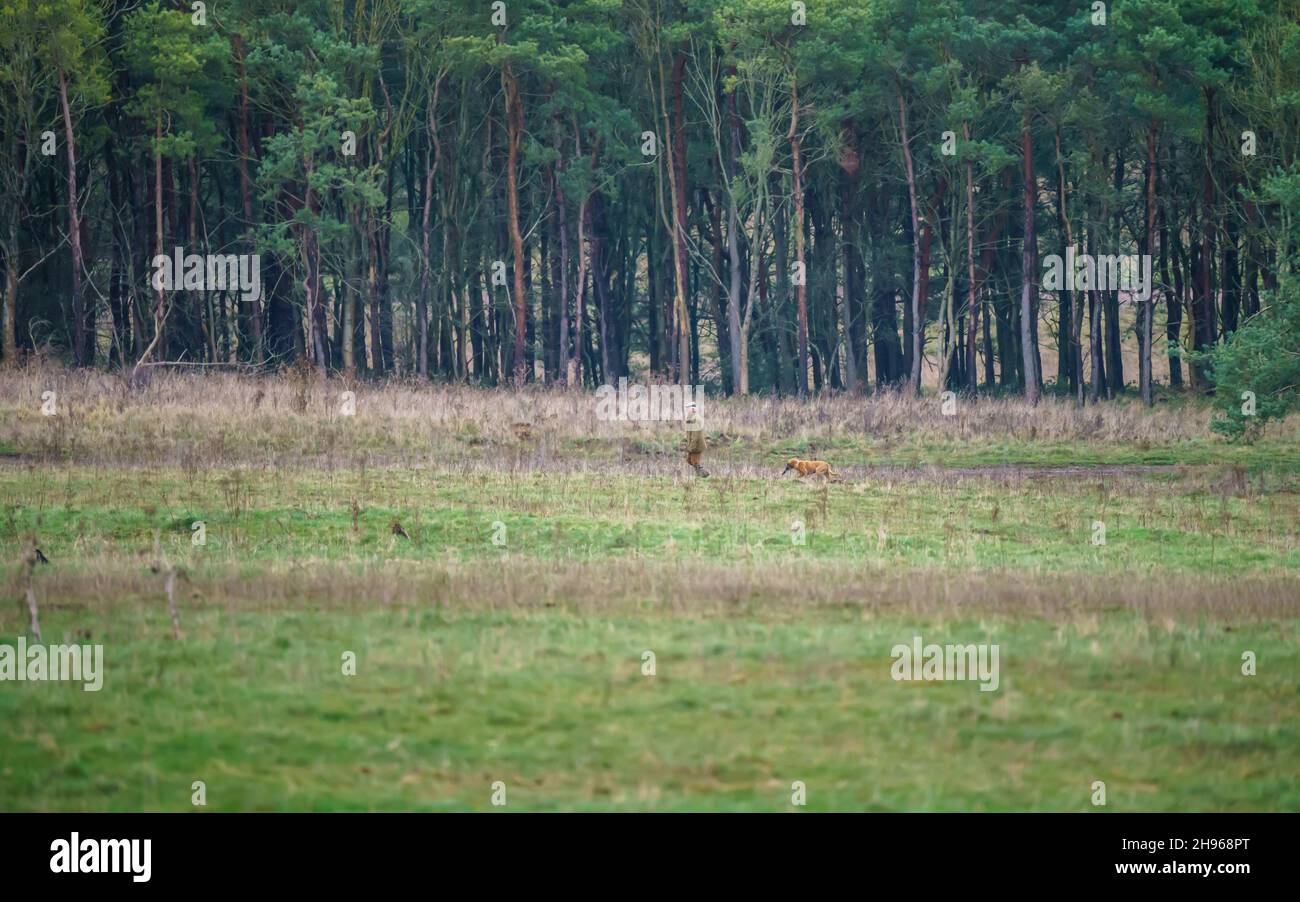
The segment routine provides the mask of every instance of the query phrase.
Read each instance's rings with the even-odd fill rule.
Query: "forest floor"
[[[682,424],[596,421],[592,394],[159,374],[145,392],[132,392],[115,377],[33,367],[0,376],[0,646],[27,634],[25,552],[33,538],[50,561],[33,571],[43,641],[104,645],[103,689],[86,693],[78,683],[0,682],[0,810],[193,810],[194,781],[203,782],[208,810],[493,810],[494,783],[504,784],[506,810],[792,810],[792,785],[804,785],[808,810],[1094,810],[1095,781],[1105,782],[1106,810],[1300,810],[1300,421],[1278,424],[1256,445],[1229,445],[1212,436],[1202,402],[1168,395],[1149,411],[1127,398],[1077,411],[1067,402],[960,398],[949,416],[936,397],[829,398],[809,404],[761,398],[705,402],[709,480],[695,478],[681,460]],[[998,646],[1001,668],[994,692],[973,681],[894,681],[892,650],[919,635],[925,643]],[[779,475],[786,456],[827,458],[844,478],[829,484]],[[181,638],[173,638],[164,584],[174,569]]]

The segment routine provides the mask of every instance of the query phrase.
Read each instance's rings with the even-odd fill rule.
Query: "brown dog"
[[[826,479],[839,479],[839,475],[831,467],[827,462],[816,460],[803,460],[796,458],[790,458],[787,463],[782,475],[791,470],[795,470],[800,478],[809,475],[821,476]]]

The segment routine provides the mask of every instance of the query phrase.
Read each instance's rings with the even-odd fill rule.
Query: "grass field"
[[[945,417],[936,398],[834,398],[811,404],[753,398],[707,404],[710,480],[695,479],[680,461],[681,425],[597,422],[592,395],[161,374],[141,393],[108,376],[34,368],[0,375],[1,645],[28,631],[25,554],[34,540],[49,559],[33,575],[43,641],[103,644],[104,689],[90,693],[71,683],[0,682],[0,810],[192,810],[193,781],[205,783],[207,810],[493,810],[493,784],[504,783],[508,810],[1300,810],[1300,428],[1293,418],[1250,447],[1211,438],[1206,407],[1166,398],[1151,412],[1124,400],[1079,412],[1063,401],[963,400]],[[890,649],[921,635],[926,643],[997,644],[1001,663],[996,692],[971,681],[895,682]],[[828,485],[779,477],[784,456],[828,458],[845,479]],[[181,638],[174,638],[164,585],[173,572]],[[342,392],[355,391],[356,416],[340,414]],[[56,392],[57,413],[42,416],[43,392]],[[1106,783],[1106,806],[1092,804],[1094,780]],[[796,780],[806,787],[806,808],[791,804]],[[1245,651],[1256,656],[1257,674],[1242,675]]]

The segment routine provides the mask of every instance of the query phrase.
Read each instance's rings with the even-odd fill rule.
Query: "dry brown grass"
[[[117,374],[34,365],[0,372],[0,448],[41,459],[124,465],[212,467],[240,463],[278,467],[362,458],[372,465],[407,465],[432,459],[472,460],[493,468],[534,455],[561,464],[588,450],[628,459],[674,447],[680,439],[680,423],[600,422],[593,393],[533,387],[515,390],[395,381],[354,383],[299,373],[261,377],[226,372],[154,371],[147,386],[135,391]],[[703,411],[712,443],[743,449],[750,457],[768,453],[775,445],[809,447],[858,440],[879,445],[928,443],[1085,442],[1147,448],[1211,439],[1208,410],[1201,403],[1163,403],[1148,411],[1130,398],[1078,410],[1072,403],[1048,398],[1034,408],[1018,399],[958,398],[955,415],[944,416],[937,394],[916,399],[893,391],[863,397],[827,396],[811,402],[765,397],[707,399]],[[58,415],[41,415],[42,394],[57,391]],[[1300,433],[1300,418],[1294,417],[1273,432],[1284,439]],[[356,416],[341,414],[345,391],[355,392]]]
[[[226,568],[189,573],[180,612],[214,606],[231,611],[342,610],[436,607],[451,615],[556,610],[587,616],[671,615],[675,618],[761,617],[765,620],[798,620],[829,609],[871,617],[889,614],[946,619],[985,616],[1069,622],[1092,613],[1129,612],[1155,622],[1168,618],[1229,624],[1294,619],[1298,601],[1294,576],[1243,576],[1096,574],[1085,579],[1029,572],[948,572],[918,569],[901,570],[836,561],[754,562],[667,561],[633,557],[590,563],[507,556],[492,564],[392,560],[345,565],[323,560],[273,564],[252,577]],[[43,573],[38,585],[42,611],[75,610],[111,611],[121,606],[155,606],[159,630],[169,630],[164,575],[106,556],[99,564],[80,570]]]

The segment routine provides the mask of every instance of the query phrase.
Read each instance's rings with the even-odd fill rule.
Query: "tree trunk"
[[[438,98],[442,82],[441,77],[436,82],[426,110],[427,125],[432,161],[426,165],[422,211],[421,238],[421,261],[419,293],[417,300],[418,339],[416,367],[420,379],[427,379],[429,372],[429,286],[431,261],[432,205],[434,190],[434,176],[440,162],[439,158],[441,147],[437,134],[436,116]]]
[[[322,327],[324,323],[316,224],[313,220],[319,206],[311,184],[314,171],[314,161],[310,153],[305,160],[305,181],[307,185],[304,204],[308,212],[308,221],[302,225],[302,252],[305,274],[304,285],[307,313],[307,353],[322,373],[328,368],[329,360]]]
[[[920,246],[918,304],[913,334],[920,339],[917,347],[923,367],[928,311],[930,276],[930,263],[932,255],[933,237],[931,221],[939,219],[938,212],[941,208],[948,188],[946,177],[941,175],[936,190],[927,203],[927,215],[921,222],[921,239]]]
[[[1108,398],[1119,396],[1125,391],[1125,385],[1119,316],[1119,291],[1113,288],[1102,293],[1105,324],[1106,363],[1108,374]],[[1120,250],[1123,222],[1121,205],[1115,208],[1110,243],[1112,253]],[[1114,180],[1114,196],[1122,197],[1125,168],[1123,154],[1117,150],[1115,157]]]
[[[208,286],[208,290],[194,293],[192,309],[201,349],[205,351],[209,362],[218,360],[216,341],[216,319],[212,304],[212,286]],[[200,217],[199,190],[199,173],[196,156],[192,154],[188,157],[189,206],[188,217],[189,245],[196,254],[200,249],[207,253],[206,233],[204,243],[200,245],[198,233],[198,226]]]
[[[1076,406],[1080,408],[1084,407],[1084,390],[1082,370],[1082,358],[1081,339],[1083,296],[1064,288],[1069,300],[1070,327],[1068,335],[1069,357],[1069,374],[1076,400]],[[1064,166],[1064,159],[1061,149],[1059,128],[1056,134],[1056,143],[1058,170],[1058,203],[1061,225],[1067,249],[1073,247],[1074,241],[1068,206],[1067,184]]]
[[[904,377],[903,354],[898,332],[897,313],[897,290],[891,267],[883,265],[882,252],[889,229],[891,191],[883,185],[877,185],[869,195],[865,224],[871,237],[871,293],[872,343],[874,348],[876,385],[882,387],[896,383]]]
[[[1152,321],[1154,309],[1154,299],[1150,296],[1140,302],[1139,335],[1139,378],[1141,398],[1145,405],[1151,406],[1153,402],[1152,371]],[[1154,123],[1149,128],[1147,139],[1147,151],[1145,239],[1145,253],[1149,261],[1154,257],[1156,202],[1156,153],[1158,137],[1158,125]],[[1148,286],[1153,292],[1155,286]]]
[[[967,387],[974,392],[978,387],[978,381],[976,351],[976,338],[979,320],[978,290],[974,249],[974,185],[972,161],[968,155],[965,166],[966,172],[966,224],[967,246],[967,321],[966,376]],[[969,123],[963,123],[963,139],[969,144],[970,136]]]
[[[393,170],[390,169],[386,193],[385,214],[379,226],[376,242],[378,261],[377,288],[372,313],[372,327],[376,336],[373,340],[372,354],[377,358],[376,373],[381,375],[393,372],[395,368],[392,309],[389,288],[391,221],[394,187]]]
[[[1193,309],[1193,346],[1196,351],[1204,351],[1213,343],[1215,334],[1213,286],[1211,276],[1211,263],[1213,259],[1214,165],[1212,144],[1214,119],[1213,108],[1214,95],[1212,89],[1206,90],[1205,148],[1205,163],[1203,171],[1203,191],[1201,215],[1201,245],[1198,269],[1197,287]],[[1208,378],[1199,364],[1192,364],[1191,372],[1193,386],[1203,390],[1209,387]]]
[[[82,281],[84,265],[81,241],[81,227],[78,206],[77,169],[75,135],[71,117],[66,73],[60,68],[58,73],[60,107],[65,133],[68,180],[67,185],[67,201],[69,224],[69,236],[72,253],[72,286],[73,344],[74,360],[78,366],[86,365],[89,357],[89,338],[86,327]]]
[[[798,365],[797,390],[800,397],[806,397],[809,392],[808,374],[809,362],[809,334],[807,296],[807,271],[805,255],[804,217],[805,211],[802,176],[801,141],[798,133],[799,119],[799,105],[797,80],[792,80],[791,91],[791,118],[788,137],[791,146],[794,205],[794,229],[796,261],[800,277],[796,285],[798,328]]]
[[[1181,360],[1178,356],[1178,345],[1181,322],[1181,278],[1176,259],[1174,268],[1178,281],[1176,286],[1171,284],[1170,273],[1170,233],[1168,228],[1166,211],[1163,207],[1159,210],[1160,234],[1160,268],[1162,291],[1165,300],[1167,320],[1166,327],[1166,350],[1170,376],[1170,388],[1182,388]]]
[[[661,116],[667,133],[671,136],[668,169],[670,193],[672,256],[675,279],[675,290],[671,321],[675,345],[672,353],[673,363],[669,371],[681,385],[688,385],[690,380],[690,325],[686,299],[689,289],[687,281],[685,135],[682,108],[683,84],[686,54],[679,51],[674,60],[672,80],[673,114],[671,121],[663,99],[665,88],[661,64],[659,78],[660,82]]]
[[[712,281],[712,297],[713,303],[711,313],[715,326],[720,379],[724,395],[729,396],[735,394],[734,372],[731,359],[732,346],[726,305],[724,301],[725,287],[722,281],[724,266],[724,256],[721,199],[721,195],[709,190],[703,194],[709,228],[709,242],[711,249],[711,266],[716,277]],[[601,326],[604,333],[604,316],[605,305],[602,300],[600,308],[602,312]],[[601,224],[597,226],[596,234],[602,234],[605,230]],[[699,351],[699,344],[697,339],[695,343],[697,358]],[[606,338],[602,334],[602,344]],[[603,284],[602,280],[598,280],[598,284]]]
[[[1241,310],[1242,281],[1239,261],[1237,216],[1230,214],[1222,218],[1220,283],[1222,284],[1222,314],[1221,319],[1222,333],[1225,336],[1238,330]],[[1230,179],[1228,193],[1234,193],[1234,187]]]
[[[162,115],[160,111],[156,113],[155,126],[154,181],[155,256],[165,256],[164,242],[163,197],[163,169],[161,149],[162,135]],[[167,286],[160,282],[155,288],[154,335],[133,368],[131,381],[136,384],[140,367],[148,362],[151,356],[165,341],[164,332],[167,315],[166,298]]]
[[[513,276],[514,331],[513,354],[513,380],[517,386],[523,386],[526,375],[525,347],[526,331],[526,300],[524,290],[524,253],[519,221],[518,168],[523,129],[523,110],[516,78],[509,64],[502,68],[502,84],[505,93],[508,153],[507,166],[507,198],[508,212],[507,221],[514,259]]]
[[[243,36],[235,35],[232,39],[239,81],[239,100],[238,133],[240,191],[244,220],[244,225],[250,250],[254,243],[253,235],[254,221],[253,194],[248,165],[251,156],[249,134],[249,102]],[[240,306],[244,328],[241,335],[247,338],[252,347],[240,349],[246,360],[258,365],[262,364],[265,358],[260,297],[250,301],[243,300],[241,295]]]
[[[583,374],[582,360],[583,342],[583,331],[585,308],[585,288],[589,267],[588,263],[589,255],[586,246],[586,233],[588,221],[588,197],[584,196],[578,210],[577,233],[578,266],[573,323],[573,352],[568,364],[569,385],[582,386]]]
[[[909,380],[911,391],[919,397],[921,390],[921,372],[924,326],[921,308],[921,237],[916,182],[908,129],[906,104],[900,87],[898,94],[901,136],[909,197],[913,253],[913,273],[910,318],[912,323],[910,349],[911,370]]]
[[[842,251],[845,325],[844,334],[849,391],[860,394],[867,372],[866,316],[863,295],[864,282],[859,264],[861,250],[858,235],[858,191],[860,171],[860,160],[856,148],[856,133],[850,129],[848,145],[840,160],[842,173],[841,182]]]
[[[1090,341],[1091,375],[1089,393],[1089,402],[1094,404],[1107,393],[1106,372],[1103,356],[1102,313],[1097,290],[1093,287],[1088,292],[1090,323]],[[1096,246],[1094,229],[1089,228],[1087,244],[1089,254],[1095,258]]]
[[[959,200],[954,196],[948,219],[947,261],[945,265],[945,278],[941,312],[942,334],[940,367],[938,384],[941,392],[952,388],[954,366],[960,371],[961,361],[958,356],[959,345],[958,332],[956,287],[958,276],[958,255],[957,246],[959,230]],[[942,217],[936,208],[939,226],[943,228]]]
[[[569,317],[569,293],[568,278],[570,267],[570,253],[568,237],[567,202],[561,181],[561,174],[563,170],[562,140],[557,134],[557,159],[555,165],[555,187],[560,249],[558,311],[559,368],[565,385],[573,385],[573,375],[570,370],[573,363],[570,350],[571,344]]]
[[[731,344],[732,383],[735,391],[743,396],[749,393],[747,336],[748,328],[741,329],[741,263],[737,231],[738,227],[738,210],[734,194],[729,184],[728,189],[727,247],[729,262],[728,308],[728,332]],[[739,119],[736,112],[735,91],[726,94],[726,105],[729,137],[728,148],[728,170],[726,175],[729,181],[735,177],[739,152]]]
[[[613,327],[608,284],[610,267],[606,239],[610,232],[606,214],[605,199],[599,194],[593,194],[591,201],[591,259],[593,291],[597,306],[597,322],[593,338],[598,336],[600,351],[599,357],[600,373],[593,381],[608,383],[615,381],[618,370],[617,356],[612,333]]]
[[[1036,189],[1033,167],[1033,149],[1029,115],[1026,111],[1022,127],[1022,146],[1024,189],[1024,220],[1021,269],[1022,289],[1020,309],[1020,331],[1024,369],[1024,394],[1030,404],[1036,404],[1039,399],[1039,378],[1033,324],[1035,313],[1035,300],[1036,283],[1034,269],[1036,246],[1034,219],[1034,204]]]
[[[1057,378],[1058,388],[1076,389],[1074,357],[1075,348],[1073,331],[1075,298],[1068,279],[1059,292],[1058,329],[1058,371]],[[1065,259],[1071,245],[1071,231],[1068,216],[1066,196],[1066,183],[1059,125],[1054,134],[1057,165],[1057,209],[1062,245],[1061,258]]]
[[[19,288],[19,268],[21,264],[19,249],[19,212],[16,208],[9,217],[8,228],[9,241],[5,250],[6,264],[5,317],[3,339],[3,356],[5,366],[13,366],[17,361],[17,344],[16,337],[17,303]]]
[[[1262,251],[1259,235],[1260,225],[1257,205],[1252,201],[1245,201],[1244,206],[1244,217],[1247,231],[1246,248],[1245,284],[1243,290],[1243,303],[1245,316],[1248,318],[1259,312],[1259,280]]]

